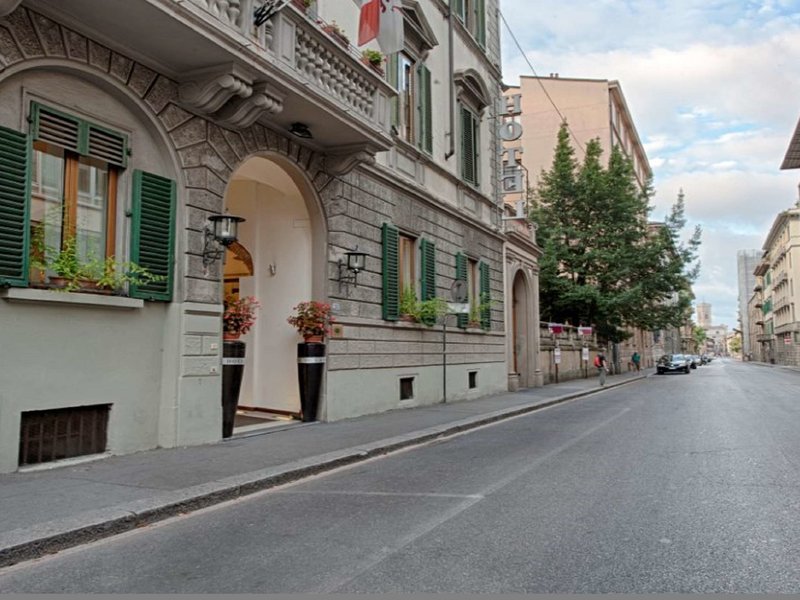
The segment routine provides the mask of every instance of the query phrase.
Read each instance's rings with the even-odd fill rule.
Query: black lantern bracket
[[[357,278],[359,272],[363,271],[365,267],[365,263],[366,253],[358,251],[358,245],[351,251],[345,252],[345,258],[338,259],[338,277],[340,292],[343,285],[348,286],[352,284],[354,287],[358,286]]]
[[[202,256],[203,265],[206,269],[214,262],[222,257],[226,248],[238,240],[238,224],[246,220],[244,218],[227,214],[221,215],[213,215],[208,218],[209,223],[204,227],[204,246]]]

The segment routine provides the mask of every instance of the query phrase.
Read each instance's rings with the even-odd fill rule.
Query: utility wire
[[[568,122],[548,92],[541,80],[514,33],[506,20],[502,11],[498,7],[498,12],[507,30],[518,50],[526,62],[529,68],[536,78],[545,95],[563,122],[565,122],[570,133],[575,143],[585,156],[586,150],[571,128]]]

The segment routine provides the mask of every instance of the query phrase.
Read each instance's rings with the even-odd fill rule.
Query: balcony
[[[774,337],[772,334],[759,334],[755,337],[757,341],[763,343],[767,343],[772,341]]]
[[[789,309],[790,305],[789,298],[785,296],[775,300],[773,307],[773,312],[779,312],[785,309]]]
[[[276,129],[288,131],[293,123],[305,123],[313,136],[309,143],[330,154],[341,155],[363,151],[371,153],[387,149],[393,144],[389,128],[390,100],[397,93],[377,71],[363,63],[353,48],[338,41],[292,2],[260,27],[253,26],[253,13],[256,0],[71,0],[64,4],[47,0],[28,0],[29,7],[89,37],[97,38],[123,53],[128,49],[131,56],[172,78],[179,84],[181,104],[193,112],[202,114],[231,129],[245,128],[257,121]]]

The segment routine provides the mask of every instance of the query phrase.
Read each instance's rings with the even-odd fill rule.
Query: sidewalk
[[[331,423],[306,423],[261,435],[231,438],[216,444],[184,448],[160,449],[47,470],[0,475],[0,567],[128,530],[169,517],[228,500],[402,448],[452,434],[599,391],[596,376],[512,393],[505,393],[479,399],[400,410]],[[642,379],[654,372],[650,369],[608,377],[604,390]]]

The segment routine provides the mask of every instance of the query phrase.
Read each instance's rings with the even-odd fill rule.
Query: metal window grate
[[[107,429],[110,404],[24,412],[21,416],[19,459],[20,466],[50,462],[62,459],[104,452],[107,444]]]

